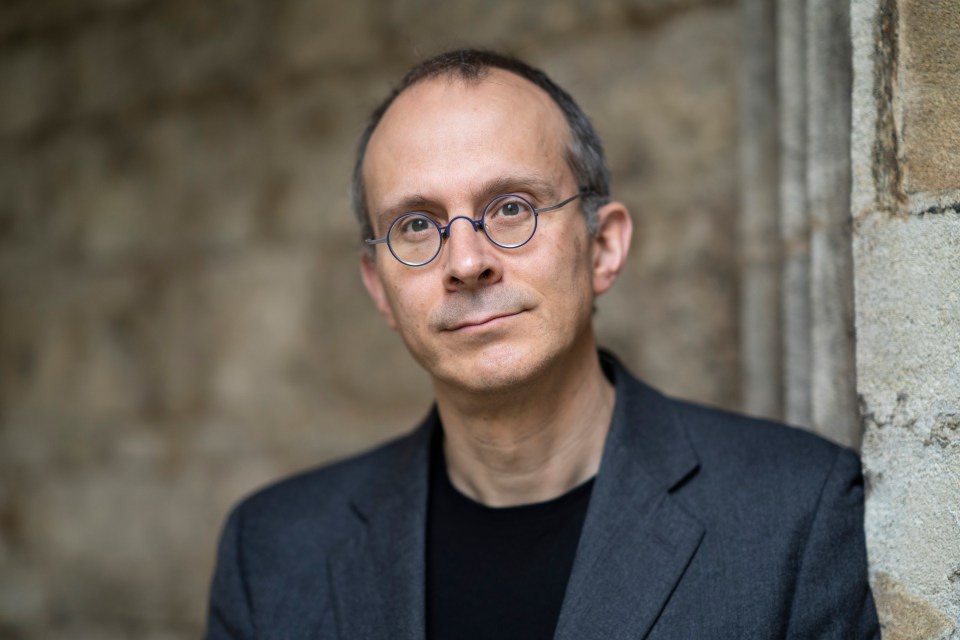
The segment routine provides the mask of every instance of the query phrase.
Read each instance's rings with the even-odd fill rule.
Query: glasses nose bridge
[[[455,221],[462,219],[470,223],[471,226],[475,232],[479,232],[483,227],[483,219],[476,220],[467,216],[459,215],[461,216],[456,216],[448,221],[447,225],[441,228],[441,238],[445,240],[450,238],[450,229]]]

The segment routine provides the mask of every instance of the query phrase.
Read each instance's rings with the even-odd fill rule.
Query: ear
[[[617,279],[626,261],[632,236],[632,220],[626,207],[621,202],[611,202],[598,209],[598,228],[592,240],[593,295],[600,295],[609,290]]]
[[[384,318],[391,329],[396,330],[397,328],[393,312],[386,295],[384,286],[373,257],[369,251],[362,251],[360,261],[360,269],[363,282],[366,289],[376,306],[379,312]]]

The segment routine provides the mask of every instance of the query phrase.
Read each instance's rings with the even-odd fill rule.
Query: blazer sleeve
[[[825,482],[803,551],[792,604],[787,637],[793,639],[832,638],[880,638],[879,624],[868,581],[867,560],[863,522],[863,482],[859,458],[849,449],[841,449]]]
[[[210,592],[207,626],[205,637],[208,640],[241,640],[254,639],[256,635],[253,623],[249,592],[245,575],[241,543],[242,529],[242,514],[239,506],[230,515],[224,527],[219,544],[216,567]]]

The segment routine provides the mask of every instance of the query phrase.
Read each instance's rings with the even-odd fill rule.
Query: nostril
[[[479,279],[482,280],[488,280],[493,278],[493,273],[492,269],[488,268],[487,268],[479,275]]]

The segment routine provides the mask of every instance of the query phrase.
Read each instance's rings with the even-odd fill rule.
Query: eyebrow
[[[551,200],[557,197],[556,189],[553,183],[536,174],[525,174],[513,175],[505,174],[487,182],[474,192],[475,199],[490,198],[507,193],[511,193],[519,191],[524,191],[536,196],[538,200]]]
[[[540,205],[548,204],[558,197],[553,183],[536,174],[505,174],[492,179],[472,190],[471,195],[474,201],[487,201],[499,195],[521,191],[529,193],[538,200]],[[434,208],[441,208],[436,201],[425,197],[420,191],[394,201],[377,214],[376,219],[380,228],[389,225],[397,216],[414,211],[422,211]]]

